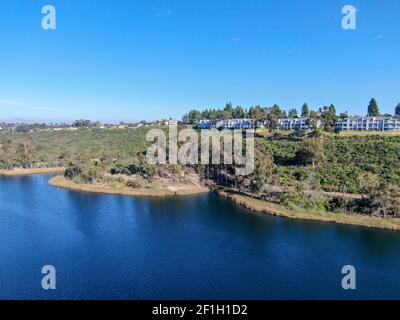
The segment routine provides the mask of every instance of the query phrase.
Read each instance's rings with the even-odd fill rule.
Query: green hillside
[[[234,165],[193,166],[187,169],[193,170],[205,179],[214,181],[216,185],[286,206],[376,215],[400,216],[400,169],[398,165],[400,157],[400,136],[354,136],[324,135],[317,137],[310,134],[302,137],[278,134],[264,138],[256,138],[255,170],[252,175],[245,177],[234,176]],[[156,178],[172,174],[182,170],[182,166],[153,166],[148,164],[144,155],[148,145],[144,139],[150,127],[135,129],[104,129],[84,128],[74,131],[42,132],[30,134],[9,134],[0,137],[0,169],[8,169],[16,167],[68,166],[69,178],[77,178],[86,183],[94,183],[106,177],[108,182],[115,175],[139,176],[150,183]],[[166,131],[166,127],[158,127]]]

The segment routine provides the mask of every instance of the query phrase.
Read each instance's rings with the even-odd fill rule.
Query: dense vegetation
[[[136,153],[146,151],[146,146],[145,135],[148,128],[115,130],[107,129],[97,129],[83,128],[76,131],[57,131],[41,132],[29,134],[9,134],[0,136],[0,168],[50,166],[67,166],[70,162],[77,163],[86,162],[93,159],[101,159],[107,162],[117,159],[122,161],[131,159]]]
[[[327,191],[333,191],[353,193],[359,193],[356,183],[358,177],[364,173],[368,172],[377,175],[381,180],[400,185],[400,167],[397,165],[400,158],[400,136],[359,136],[355,137],[323,136],[323,151],[319,151],[323,155],[322,164],[315,168],[301,166],[305,161],[298,155],[306,153],[306,146],[302,143],[290,139],[276,140],[271,142],[272,152],[275,163],[280,166],[280,176],[286,176],[298,180],[303,180],[312,173],[316,174],[317,179],[320,184],[321,188]]]
[[[303,206],[319,206],[331,211],[344,211],[384,215],[388,214],[396,216],[400,215],[400,208],[398,203],[400,199],[400,169],[398,165],[400,158],[400,136],[368,136],[346,137],[324,135],[318,143],[310,144],[310,140],[301,142],[286,139],[271,142],[272,154],[277,165],[276,174],[280,179],[300,190],[315,191],[308,194],[308,197],[302,196],[292,200]],[[314,166],[307,165],[304,160],[317,162]],[[337,196],[329,196],[329,192],[338,192]],[[311,198],[313,194],[319,194],[322,196]],[[313,201],[307,203],[303,201],[308,199]],[[359,194],[352,197],[346,194]],[[345,193],[342,197],[340,193]]]

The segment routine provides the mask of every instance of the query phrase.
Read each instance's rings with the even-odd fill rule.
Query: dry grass
[[[20,168],[16,168],[12,170],[0,170],[0,176],[22,176],[27,175],[42,174],[59,173],[63,173],[65,170],[65,168],[59,167],[55,168],[36,168],[28,169]]]
[[[396,136],[400,135],[400,131],[341,131],[339,135],[339,136],[343,137],[360,136]]]
[[[76,191],[104,194],[111,194],[133,196],[159,197],[176,196],[181,196],[198,194],[202,193],[209,192],[209,189],[204,187],[200,188],[189,188],[182,190],[173,191],[166,189],[136,189],[125,187],[114,187],[105,185],[93,184],[81,184],[75,183],[69,180],[62,176],[57,176],[50,179],[49,184],[53,186],[64,188]]]
[[[309,220],[315,220],[328,222],[332,222],[340,224],[355,225],[373,228],[396,230],[400,231],[400,219],[371,217],[358,215],[353,215],[341,213],[318,212],[312,211],[307,211],[304,209],[299,208],[294,211],[270,202],[254,199],[244,195],[232,193],[224,191],[218,191],[218,194],[232,200],[236,203],[254,211],[264,213],[271,215],[294,219]]]

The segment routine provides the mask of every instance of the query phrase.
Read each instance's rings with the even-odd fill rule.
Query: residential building
[[[216,120],[208,120],[204,119],[206,120],[200,120],[200,121],[197,126],[198,129],[211,129],[215,128],[220,129],[227,129],[231,130],[236,129],[252,129],[256,126],[254,121],[250,119],[238,119]]]
[[[279,119],[278,125],[278,129],[281,130],[291,130],[306,131],[310,130],[310,123],[309,118],[303,117],[301,118],[285,118]],[[322,121],[318,120],[317,124],[317,128],[321,126],[321,122]]]
[[[344,119],[339,119],[336,125],[336,129],[339,131],[353,130],[356,131],[396,131],[400,130],[400,117],[394,117],[390,116],[386,117],[385,116],[375,117],[370,117],[351,117]]]
[[[200,120],[197,126],[198,129],[209,129],[216,128],[216,123],[218,122],[214,120],[210,120],[204,119],[205,120]]]
[[[251,129],[255,128],[255,123],[253,120],[249,119],[230,119],[226,120],[223,120],[217,123],[217,127],[224,129]]]

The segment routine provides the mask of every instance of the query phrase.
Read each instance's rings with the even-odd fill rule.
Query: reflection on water
[[[79,193],[52,187],[47,184],[49,176],[0,178],[0,250],[1,298],[105,299],[109,298],[150,299],[261,299],[290,298],[297,299],[316,298],[320,299],[333,298],[400,298],[400,233],[318,222],[292,220],[253,213],[213,194],[205,194],[187,197],[156,198],[132,197]],[[357,268],[358,290],[351,292],[341,290],[341,267],[350,263]],[[49,293],[41,289],[41,267],[46,264],[53,264],[57,270],[57,290]]]

